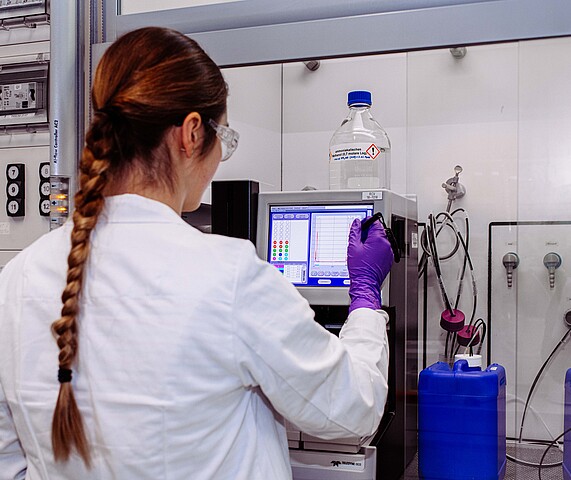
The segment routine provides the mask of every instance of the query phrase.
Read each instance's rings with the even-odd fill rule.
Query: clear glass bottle
[[[380,125],[373,117],[370,110],[372,104],[371,93],[367,91],[353,91],[348,93],[349,114],[332,136],[329,149],[330,190],[347,189],[365,189],[390,188],[390,141],[386,133]]]

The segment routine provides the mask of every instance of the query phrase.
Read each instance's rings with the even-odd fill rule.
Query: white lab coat
[[[364,308],[351,313],[339,340],[313,321],[313,312],[296,290],[276,269],[258,259],[251,242],[202,233],[186,224],[169,206],[134,194],[108,198],[93,236],[79,319],[79,357],[73,373],[73,385],[93,454],[93,468],[86,471],[78,456],[63,464],[54,464],[50,439],[52,415],[58,391],[57,362],[58,350],[49,326],[59,316],[65,279],[71,222],[39,239],[10,262],[0,276],[0,480],[25,478],[31,480],[138,480],[181,479],[278,480],[291,478],[283,416],[310,434],[329,438],[366,435],[374,431],[382,414],[387,392],[388,349],[383,315]]]

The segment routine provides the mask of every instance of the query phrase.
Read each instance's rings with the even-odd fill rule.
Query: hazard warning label
[[[367,161],[375,160],[386,151],[383,147],[379,148],[375,143],[354,143],[350,144],[346,144],[334,145],[330,147],[330,161],[357,160],[369,160]]]
[[[374,159],[379,155],[380,151],[375,144],[371,144],[367,150],[366,151],[367,154],[373,159]]]

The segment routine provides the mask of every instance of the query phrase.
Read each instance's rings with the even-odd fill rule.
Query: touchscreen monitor
[[[269,210],[267,258],[282,274],[296,286],[325,287],[346,287],[350,284],[346,261],[349,229],[355,218],[362,219],[373,214],[373,204],[356,203],[352,204],[270,205]]]

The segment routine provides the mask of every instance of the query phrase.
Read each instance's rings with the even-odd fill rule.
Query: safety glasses
[[[221,162],[228,160],[237,148],[239,139],[239,133],[231,128],[227,126],[217,124],[214,120],[210,119],[207,124],[214,129],[218,138],[221,140],[222,152]]]

